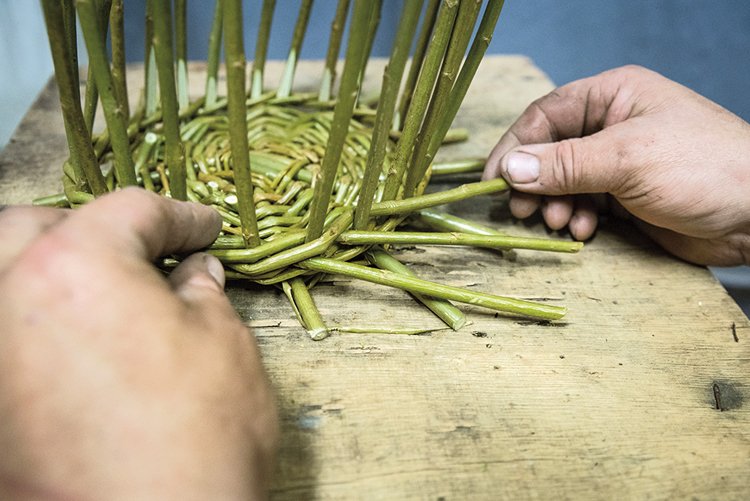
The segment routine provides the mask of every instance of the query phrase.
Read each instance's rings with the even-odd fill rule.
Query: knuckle
[[[572,192],[578,184],[580,178],[578,170],[579,170],[578,162],[579,158],[575,141],[566,139],[557,143],[555,150],[553,174],[553,180],[563,191]]]

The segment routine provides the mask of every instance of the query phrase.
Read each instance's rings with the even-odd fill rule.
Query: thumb
[[[216,257],[205,253],[195,253],[180,263],[169,276],[169,282],[176,295],[180,297],[193,311],[205,312],[212,315],[218,314],[227,314],[236,315],[224,291],[225,276],[222,264]]]
[[[514,189],[529,193],[551,195],[558,195],[588,193],[613,193],[628,174],[626,164],[622,161],[626,157],[616,145],[622,140],[615,140],[607,130],[582,138],[567,139],[552,143],[520,145],[507,152],[499,161],[500,173]]]

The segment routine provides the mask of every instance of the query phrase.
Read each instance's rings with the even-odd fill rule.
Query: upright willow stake
[[[68,57],[67,61],[70,66],[70,73],[73,79],[74,86],[72,90],[79,103],[78,107],[80,108],[80,86],[77,41],[77,28],[76,13],[74,5],[74,0],[61,0],[63,27],[66,41]]]
[[[93,68],[90,64],[87,71],[87,81],[84,99],[84,117],[90,134],[92,134],[99,95],[98,92],[97,84],[93,75]],[[108,22],[111,5],[111,0],[93,0],[99,14],[99,25],[103,41],[106,45],[106,37],[109,24]]]
[[[344,143],[347,135],[354,107],[358,93],[362,70],[365,62],[363,55],[366,46],[365,42],[374,4],[368,0],[355,0],[352,22],[350,30],[346,56],[340,91],[334,110],[334,114],[329,137],[321,167],[321,174],[314,184],[315,195],[312,201],[310,209],[310,219],[308,223],[306,240],[309,242],[316,239],[322,234],[324,223],[341,157]]]
[[[404,197],[413,196],[414,189],[431,163],[432,157],[428,150],[431,137],[437,129],[437,124],[444,112],[457,76],[482,4],[482,0],[464,0],[460,5],[452,36],[429,107],[412,156],[411,163],[404,185]]]
[[[395,121],[395,128],[402,129],[402,120],[406,115],[423,61],[436,19],[441,0],[429,0],[426,8],[422,25],[415,47],[411,63],[401,96],[398,108],[398,114]]]
[[[153,46],[155,51],[162,111],[162,117],[166,147],[166,163],[169,170],[169,181],[171,197],[180,200],[187,200],[186,172],[184,160],[184,150],[179,133],[179,127],[178,106],[175,85],[174,60],[174,52],[172,40],[172,18],[170,0],[155,0],[153,7],[153,15],[154,29]]]
[[[313,0],[302,0],[298,16],[293,35],[291,46],[281,82],[277,91],[277,96],[282,98],[291,96],[291,94],[295,72],[311,11]]]
[[[424,117],[446,49],[450,39],[457,13],[458,0],[443,0],[436,24],[432,40],[428,47],[424,64],[420,73],[408,111],[405,119],[403,131],[398,143],[396,154],[387,174],[382,200],[391,200],[396,198],[400,186]]]
[[[126,63],[124,33],[124,0],[113,0],[111,7],[110,14],[111,45],[112,49],[112,74],[115,86],[114,90],[118,101],[123,109],[123,113],[126,118],[129,118],[130,112],[126,79]]]
[[[261,14],[261,18],[256,45],[255,55],[251,72],[251,98],[255,99],[260,98],[263,92],[264,70],[268,48],[273,17],[275,9],[276,0],[264,0]]]
[[[438,131],[431,137],[429,150],[433,158],[450,127],[456,115],[480,64],[483,57],[492,39],[493,33],[504,4],[504,0],[490,0],[486,8],[471,47],[453,88],[447,108],[442,115]]]
[[[224,16],[225,54],[227,70],[229,130],[234,176],[238,199],[238,210],[241,222],[243,238],[247,246],[254,247],[260,245],[260,241],[253,197],[253,189],[248,151],[249,151],[247,134],[245,78],[246,65],[244,52],[242,7],[241,0],[224,0]]]
[[[188,87],[187,54],[187,0],[175,0],[175,33],[176,43],[175,43],[177,62],[177,83],[178,101],[180,110],[186,109],[189,104]]]
[[[366,43],[363,57],[365,58],[362,74],[365,74],[367,65],[369,61],[369,55],[370,55],[379,24],[380,23],[383,0],[371,0],[373,4],[373,14],[370,19]]]
[[[321,81],[318,99],[323,102],[331,100],[332,90],[335,80],[337,63],[349,6],[349,0],[339,0],[334,18],[332,22],[329,43],[324,68],[324,72]]]
[[[207,61],[207,75],[205,91],[205,107],[210,108],[217,102],[218,72],[220,59],[223,18],[223,0],[216,0],[212,25],[209,38],[209,45]]]
[[[77,0],[76,5],[89,57],[89,63],[93,72],[94,81],[99,91],[114,155],[114,167],[116,176],[120,186],[136,185],[137,183],[133,161],[130,152],[126,120],[121,106],[118,102],[113,90],[114,85],[106,52],[106,46],[99,26],[98,13],[94,4],[93,0]]]
[[[157,111],[158,105],[157,87],[158,83],[157,75],[156,58],[153,42],[154,33],[153,16],[154,2],[157,0],[146,0],[145,29],[144,80],[145,116],[150,117]]]
[[[410,47],[422,6],[422,0],[411,0],[404,3],[389,62],[384,72],[380,98],[372,134],[372,139],[369,151],[358,204],[356,209],[354,226],[358,229],[366,229],[369,219],[370,209],[376,192],[384,158],[399,89]]]
[[[42,4],[58,87],[60,95],[60,101],[64,120],[71,162],[75,170],[87,181],[92,193],[96,196],[106,193],[107,188],[96,158],[80,106],[80,94],[76,91],[78,87],[78,68],[72,66],[71,61],[75,60],[70,51],[71,47],[69,34],[66,30],[65,22],[70,18],[64,15],[61,3],[57,0],[42,0]]]

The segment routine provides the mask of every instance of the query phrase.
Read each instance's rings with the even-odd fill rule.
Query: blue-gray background
[[[563,83],[616,66],[633,63],[650,67],[720,103],[750,121],[750,0],[507,0],[489,52],[496,53],[516,53],[528,55],[557,83]],[[52,72],[39,4],[32,0],[0,0],[0,148],[4,145],[26,109]],[[302,53],[303,58],[319,58],[325,55],[328,27],[335,8],[335,0],[316,0],[310,23],[318,27],[309,31]],[[190,59],[204,59],[213,1],[193,0],[190,4]],[[299,0],[278,0],[269,57],[285,58]],[[126,0],[126,32],[130,49],[129,60],[142,60],[143,48],[142,14],[144,0]],[[381,31],[374,48],[375,55],[386,55],[390,49],[388,31],[394,29],[402,0],[384,0]],[[720,274],[725,284],[750,308],[750,273],[745,269]],[[261,0],[245,0],[245,16],[249,34],[257,27]],[[248,35],[246,41],[248,60],[252,57],[255,37]]]

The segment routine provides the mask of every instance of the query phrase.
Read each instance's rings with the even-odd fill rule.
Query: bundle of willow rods
[[[439,193],[423,194],[431,175],[442,169],[452,172],[461,165],[438,165],[433,162],[488,45],[504,1],[461,0],[405,0],[376,107],[364,103],[359,89],[380,18],[381,0],[338,0],[318,93],[294,93],[294,76],[313,2],[302,0],[283,76],[276,91],[265,88],[264,69],[276,0],[264,0],[249,87],[246,83],[242,0],[216,0],[208,48],[206,95],[194,100],[188,94],[186,0],[172,0],[148,0],[145,13],[146,43],[142,99],[131,112],[127,96],[122,0],[42,0],[69,148],[63,179],[64,193],[40,199],[37,203],[76,207],[119,187],[137,185],[165,196],[211,205],[224,217],[223,232],[209,250],[225,264],[230,278],[283,287],[300,321],[314,340],[329,334],[309,292],[325,273],[341,274],[408,290],[454,330],[465,324],[464,314],[448,301],[466,302],[510,314],[550,320],[564,316],[564,308],[423,281],[384,250],[390,244],[468,245],[498,249],[521,248],[575,253],[580,243],[508,236],[429,208],[474,196],[508,190],[503,180],[471,183]],[[76,13],[90,60],[84,96],[80,92],[76,46]],[[350,26],[343,67],[336,95],[336,68],[347,18]],[[218,80],[222,39],[227,77],[227,96],[219,96]],[[404,222],[415,219],[436,232],[397,231]],[[100,101],[107,124],[102,133],[94,134],[94,115]],[[165,259],[163,265],[173,267],[177,259]]]

